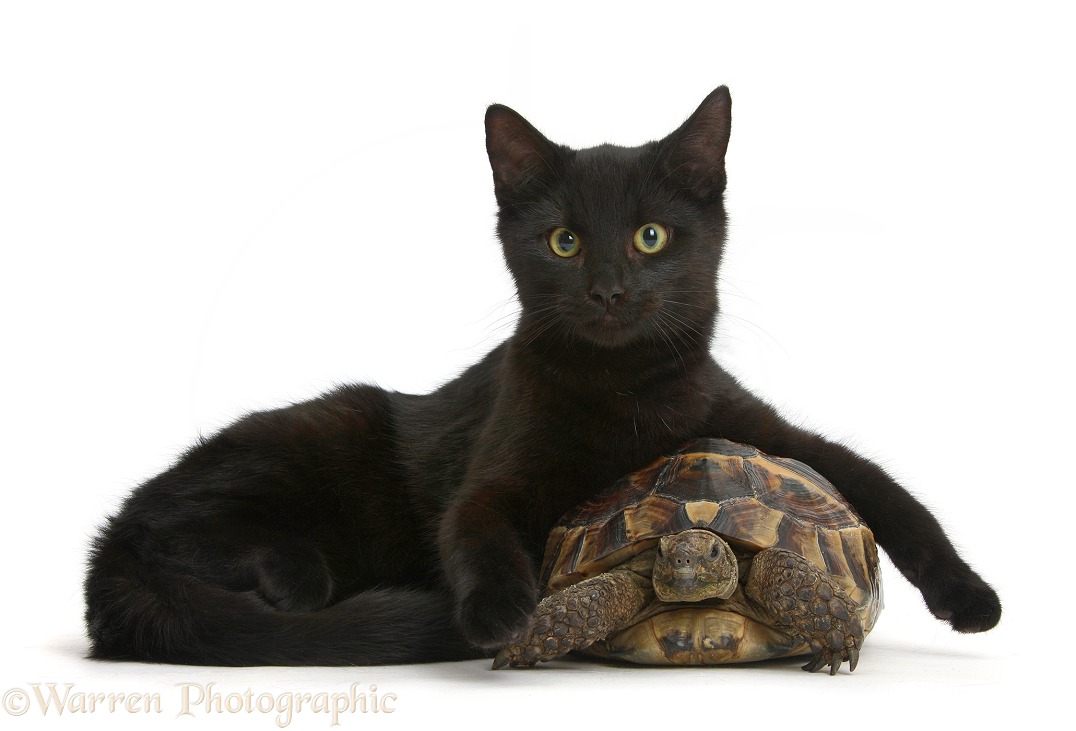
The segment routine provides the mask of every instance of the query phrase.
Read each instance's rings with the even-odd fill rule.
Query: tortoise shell
[[[865,632],[871,631],[882,605],[877,548],[872,533],[832,484],[809,467],[795,460],[769,456],[752,447],[721,439],[700,439],[689,443],[680,451],[618,481],[610,489],[566,514],[550,533],[543,563],[543,582],[550,593],[606,571],[655,546],[661,537],[692,528],[706,528],[720,535],[744,558],[774,546],[795,552],[835,578],[855,604]],[[635,625],[589,648],[591,654],[647,664],[714,664],[765,659],[810,653],[809,647],[788,637],[739,592],[733,598],[692,604],[658,604],[642,614]]]

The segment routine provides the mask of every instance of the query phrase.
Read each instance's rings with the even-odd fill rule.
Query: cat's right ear
[[[560,160],[560,153],[557,147],[514,110],[502,105],[491,105],[485,114],[486,146],[493,173],[496,197],[501,203],[513,193],[520,190],[531,180],[547,172],[555,172]]]

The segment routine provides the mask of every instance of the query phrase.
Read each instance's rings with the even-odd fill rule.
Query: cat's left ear
[[[531,180],[556,169],[560,163],[561,151],[518,113],[502,104],[488,107],[485,118],[486,144],[495,184],[495,191],[498,201],[503,202],[513,193],[519,191]]]
[[[661,163],[669,179],[677,181],[697,199],[707,202],[713,202],[720,198],[726,187],[725,157],[729,141],[731,122],[731,98],[727,86],[721,86],[711,92],[689,119],[678,129],[661,142]]]

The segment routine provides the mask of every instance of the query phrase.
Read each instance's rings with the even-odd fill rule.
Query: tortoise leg
[[[757,554],[753,560],[745,592],[765,608],[780,626],[790,627],[793,633],[808,644],[815,654],[803,669],[814,673],[829,664],[831,676],[835,674],[843,661],[849,661],[850,672],[855,670],[864,636],[863,629],[854,604],[834,579],[797,554],[781,549],[771,548]]]
[[[639,612],[651,598],[652,592],[647,592],[640,577],[628,571],[612,571],[583,581],[544,598],[539,604],[528,627],[514,637],[509,644],[501,650],[494,660],[493,670],[506,666],[529,666],[557,658],[573,650],[580,650],[630,625]]]

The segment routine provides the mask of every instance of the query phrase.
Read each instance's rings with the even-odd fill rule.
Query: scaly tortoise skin
[[[529,626],[498,654],[493,667],[530,666],[578,650],[604,658],[647,664],[700,665],[732,663],[810,654],[805,670],[816,671],[828,665],[833,675],[845,660],[854,671],[864,637],[873,627],[882,606],[878,553],[872,533],[834,487],[814,470],[795,460],[765,455],[755,448],[721,439],[700,439],[687,444],[682,450],[620,480],[606,492],[565,515],[549,535],[543,563],[543,584],[548,589]]]

